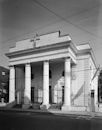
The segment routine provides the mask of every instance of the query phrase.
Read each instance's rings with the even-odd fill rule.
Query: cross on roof
[[[36,34],[30,41],[34,43],[34,48],[36,45],[36,41],[41,39],[39,37],[39,36],[36,32]]]

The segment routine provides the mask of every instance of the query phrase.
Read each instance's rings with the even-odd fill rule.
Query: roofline
[[[89,54],[91,57],[94,63],[96,69],[98,65],[97,65],[95,56],[91,47],[90,49],[80,50],[79,49],[77,55],[85,54]]]
[[[37,53],[37,52],[46,50],[51,49],[55,48],[53,49],[64,47],[66,47],[72,44],[69,44],[72,42],[70,41],[64,41],[66,42],[62,42],[58,44],[56,44],[58,43],[49,45],[45,46],[47,45],[43,46],[34,48],[23,50],[18,51],[14,52],[9,52],[5,54],[6,56],[10,58],[10,57],[24,54],[28,54],[33,52]]]
[[[31,39],[34,35],[35,37],[35,34],[39,34],[38,35],[38,36],[49,35],[47,34],[57,33],[58,32],[60,37],[65,36],[70,36],[68,35],[61,35],[60,36],[61,32],[60,30],[55,30],[57,31],[54,31],[46,33],[42,34],[44,33],[40,34],[36,33],[38,32],[35,32],[32,34],[33,36],[29,36],[28,38],[21,38],[18,40],[16,41],[15,39],[15,43],[17,43],[17,42],[29,39]],[[12,48],[14,47],[9,47]]]

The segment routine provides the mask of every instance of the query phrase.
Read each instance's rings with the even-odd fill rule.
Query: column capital
[[[30,67],[31,65],[31,63],[27,63],[26,62],[25,67]]]
[[[70,59],[72,58],[68,57],[63,58],[65,59],[66,62],[67,60],[70,61],[72,60]]]
[[[42,62],[49,62],[49,60],[45,60]]]
[[[11,68],[15,67],[15,65],[9,65],[9,68]]]
[[[25,63],[25,65],[30,65],[31,63],[32,62],[29,62]]]

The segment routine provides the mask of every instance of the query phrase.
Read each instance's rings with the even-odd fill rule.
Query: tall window
[[[102,103],[102,69],[101,71],[98,78],[98,102],[101,103]]]
[[[34,74],[31,74],[31,80],[34,79]]]
[[[52,78],[52,73],[50,69],[49,72],[49,78]]]
[[[65,72],[63,70],[62,75],[63,76],[65,76]]]

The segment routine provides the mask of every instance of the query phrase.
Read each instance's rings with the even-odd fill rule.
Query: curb
[[[43,115],[44,114],[50,115],[51,114],[61,116],[71,116],[75,117],[79,116],[82,117],[97,118],[102,119],[102,113],[90,112],[74,112],[70,111],[72,112],[67,112],[66,110],[66,112],[51,110],[38,110],[30,109],[32,110],[28,109],[17,109],[13,108],[15,109],[5,108],[0,108],[0,111],[3,112],[16,112],[21,113],[19,112],[24,113],[39,113]]]

